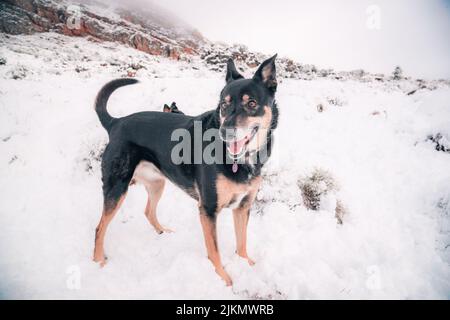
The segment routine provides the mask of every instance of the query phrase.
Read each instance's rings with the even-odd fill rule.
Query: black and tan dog
[[[203,229],[208,257],[212,262],[216,271],[229,286],[232,281],[222,266],[218,248],[216,232],[216,218],[221,209],[229,207],[233,209],[233,214],[238,255],[248,260],[250,264],[255,263],[248,257],[246,247],[249,212],[261,182],[261,168],[271,152],[272,130],[277,127],[278,111],[275,101],[275,94],[277,86],[275,63],[276,55],[262,63],[251,79],[244,79],[230,59],[227,65],[226,84],[220,94],[220,100],[217,108],[194,117],[174,112],[141,112],[120,118],[114,118],[107,112],[106,107],[109,96],[119,87],[136,83],[135,79],[125,78],[111,81],[101,89],[96,99],[95,108],[101,123],[109,135],[109,142],[103,155],[102,164],[102,174],[104,201],[104,207],[101,219],[96,230],[94,256],[94,261],[105,264],[104,239],[107,228],[125,198],[129,185],[133,183],[143,183],[148,193],[148,198],[145,214],[152,226],[160,233],[170,231],[159,224],[156,214],[156,208],[163,191],[166,178],[185,191],[198,202],[201,224]],[[220,134],[218,139],[223,150],[223,160],[212,164],[192,162],[174,163],[171,157],[173,149],[178,142],[171,139],[172,133],[181,128],[194,135],[195,122],[201,123],[202,133],[210,129],[217,129]],[[206,142],[202,142],[202,148],[206,148]],[[260,156],[265,149],[265,157]]]

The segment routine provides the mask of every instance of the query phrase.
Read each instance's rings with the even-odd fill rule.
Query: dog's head
[[[275,63],[276,54],[262,63],[251,79],[245,79],[236,69],[234,62],[230,59],[227,64],[226,85],[221,92],[218,110],[220,122],[220,137],[226,144],[227,152],[234,158],[240,158],[248,152],[259,151],[261,147],[265,144],[270,130],[276,126],[277,110],[275,103],[275,94],[277,86]]]

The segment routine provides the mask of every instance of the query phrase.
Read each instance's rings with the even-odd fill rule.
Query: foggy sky
[[[338,70],[348,70],[362,68],[372,72],[390,73],[396,65],[400,65],[406,74],[416,77],[433,78],[450,78],[450,0],[340,0],[299,1],[291,0],[165,0],[156,2],[160,6],[165,7],[196,28],[206,37],[211,40],[245,44],[251,49],[270,54],[277,52],[282,55],[303,63],[313,63],[321,67],[332,67]]]

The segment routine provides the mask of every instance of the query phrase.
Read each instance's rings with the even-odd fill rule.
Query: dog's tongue
[[[244,139],[235,141],[229,143],[229,152],[234,155],[240,154],[244,145],[246,141],[246,139]]]

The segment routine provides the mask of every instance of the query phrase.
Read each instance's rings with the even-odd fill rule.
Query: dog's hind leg
[[[153,163],[146,161],[141,161],[135,169],[133,177],[133,181],[143,184],[147,190],[148,196],[147,204],[145,210],[145,214],[147,218],[150,223],[154,228],[158,234],[162,234],[164,232],[174,232],[169,229],[162,226],[159,222],[157,218],[156,211],[158,203],[162,195],[164,189],[165,183],[165,178],[157,167]]]
[[[119,209],[125,198],[126,194],[123,194],[118,200],[114,201],[110,200],[108,204],[105,203],[102,215],[99,223],[96,229],[95,236],[95,242],[94,255],[93,260],[98,263],[102,266],[104,266],[106,262],[106,257],[104,253],[104,240],[105,236],[108,226],[116,214]]]
[[[150,182],[146,182],[145,185],[148,194],[148,198],[147,203],[145,210],[145,214],[150,223],[154,228],[158,234],[162,234],[164,232],[173,232],[171,229],[163,227],[159,222],[157,218],[156,211],[157,205],[162,195],[164,189],[165,183],[165,179],[161,178]]]
[[[118,143],[110,143],[106,148],[102,158],[102,171],[103,191],[104,203],[102,216],[96,230],[95,236],[94,261],[99,263],[102,267],[106,262],[106,258],[104,254],[104,239],[108,226],[118,211],[127,193],[128,187],[139,159],[139,155],[135,150],[124,144]]]

